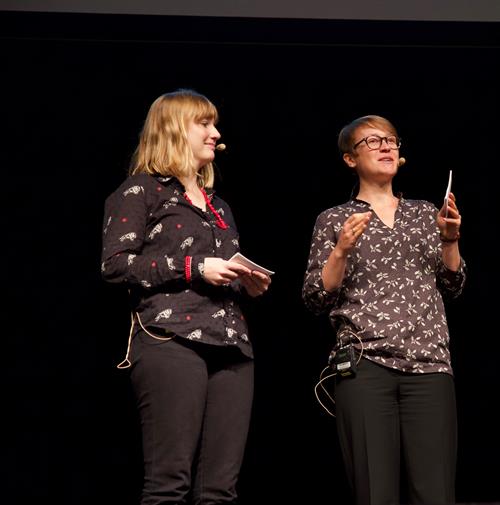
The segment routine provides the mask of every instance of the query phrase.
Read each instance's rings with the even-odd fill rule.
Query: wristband
[[[440,233],[439,237],[440,237],[441,242],[450,243],[458,241],[458,240],[460,237],[460,232],[457,232],[457,233],[454,238],[449,238]]]

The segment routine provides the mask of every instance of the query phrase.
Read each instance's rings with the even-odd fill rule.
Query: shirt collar
[[[355,204],[366,206],[370,206],[370,204],[364,200],[353,197],[351,200],[352,203]],[[398,192],[394,195],[399,199],[400,204],[403,204],[405,201],[404,197],[403,199],[403,194],[402,192]]]
[[[155,175],[156,179],[163,184],[168,185],[172,184],[183,193],[185,192],[185,188],[178,178],[171,176],[167,176]],[[215,195],[215,190],[212,188],[205,188],[205,192],[211,201]]]

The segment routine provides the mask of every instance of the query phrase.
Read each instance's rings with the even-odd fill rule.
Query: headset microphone
[[[398,167],[400,167],[406,163],[406,159],[404,157],[400,157],[398,161]]]
[[[216,145],[215,149],[218,151],[224,151],[226,149],[226,145],[222,143],[221,143],[217,145]]]

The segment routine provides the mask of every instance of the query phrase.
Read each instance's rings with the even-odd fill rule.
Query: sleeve
[[[322,278],[322,270],[336,244],[337,240],[333,224],[328,222],[326,211],[318,216],[314,227],[302,291],[302,297],[307,308],[317,315],[325,312],[334,307],[339,300],[342,286],[331,292],[325,290]]]
[[[458,297],[462,292],[466,280],[467,272],[465,261],[461,257],[459,269],[456,271],[449,270],[442,261],[441,249],[442,245],[439,236],[439,229],[437,225],[436,219],[439,209],[433,204],[424,201],[424,203],[429,213],[429,220],[432,222],[435,244],[437,244],[436,267],[435,271],[437,288],[441,292],[442,296],[451,299]]]
[[[147,199],[147,186],[131,182],[127,185],[123,185],[105,201],[101,264],[101,273],[104,280],[111,283],[121,283],[130,286],[141,286],[148,289],[154,289],[168,282],[186,282],[186,277],[191,264],[189,257],[175,258],[162,254],[161,248],[146,247],[146,234],[148,218],[150,211]],[[153,229],[150,235],[160,230]]]
[[[441,258],[441,255],[439,255],[436,272],[436,281],[438,289],[444,297],[452,299],[458,297],[462,292],[467,276],[466,265],[462,257],[461,259],[459,269],[456,271],[449,270],[444,264]]]

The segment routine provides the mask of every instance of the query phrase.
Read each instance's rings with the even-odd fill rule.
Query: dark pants
[[[357,505],[396,505],[400,503],[400,454],[403,458],[408,484],[408,500],[410,504],[429,505],[454,505],[457,431],[454,379],[447,373],[414,374],[401,373],[374,363],[363,358],[359,364],[357,376],[337,379],[335,389],[337,428],[345,465]]]
[[[249,426],[253,393],[253,361],[244,358],[238,350],[206,345],[177,337],[168,341],[157,341],[142,331],[133,339],[131,377],[139,411],[142,427],[145,478],[141,505],[180,504],[191,502],[196,505],[230,504],[236,501],[236,484],[243,458]]]

